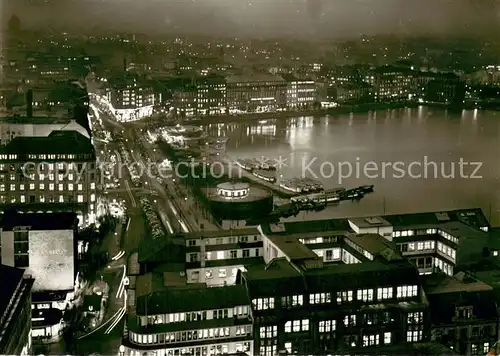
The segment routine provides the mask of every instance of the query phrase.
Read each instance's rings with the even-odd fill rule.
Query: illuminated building
[[[252,75],[237,75],[226,77],[227,87],[227,102],[229,113],[245,113],[281,111],[285,109],[287,104],[287,83],[282,77],[269,74],[256,74]]]
[[[282,76],[287,82],[287,108],[292,110],[310,108],[315,104],[316,100],[316,85],[315,81],[311,80],[304,79],[300,79],[292,75],[284,74]]]
[[[110,80],[110,87],[108,88],[106,96],[109,107],[116,117],[117,121],[124,122],[135,121],[152,115],[154,106],[154,93],[151,86],[139,83],[139,79],[135,76],[127,75],[122,78],[115,78]]]
[[[77,220],[75,213],[43,213],[21,214],[13,212],[6,212],[3,217],[1,225],[1,245],[2,263],[8,266],[25,269],[27,274],[34,278],[31,300],[32,301],[32,337],[51,338],[59,335],[62,312],[74,289],[74,283],[76,275],[76,242]]]
[[[197,89],[196,107],[198,115],[204,116],[209,115],[216,115],[225,114],[227,105],[226,98],[226,83],[224,77],[208,76],[198,80],[196,85]]]
[[[198,300],[210,299],[209,290],[244,286],[251,303],[254,354],[269,356],[281,352],[317,355],[335,354],[340,350],[353,354],[381,353],[384,348],[404,348],[424,342],[440,341],[438,332],[449,331],[448,317],[453,318],[455,304],[448,299],[447,278],[460,279],[460,274],[452,276],[457,271],[480,259],[488,242],[485,237],[490,225],[480,209],[462,210],[293,222],[278,224],[262,224],[257,228],[195,232],[177,236],[157,242],[142,241],[137,255],[129,266],[131,278],[130,291],[143,298],[136,304],[144,310],[131,318],[135,329],[128,326],[126,330],[149,330],[148,334],[172,330],[171,340],[177,340],[176,326],[163,326],[164,320],[168,311],[157,313],[146,312],[146,305],[158,305],[162,299],[173,305],[188,297],[172,293],[177,289],[199,288]],[[181,331],[178,344],[158,347],[156,336],[128,336],[136,339],[130,347],[135,352],[155,351],[168,355],[167,351],[190,352],[189,348],[199,342],[187,333],[184,345]],[[478,325],[486,330],[497,318],[477,309],[478,313],[464,325],[473,336]],[[469,347],[483,349],[486,338],[494,340],[496,334],[486,332],[484,338],[470,338]],[[149,328],[138,329],[137,318],[152,316]],[[438,284],[422,283],[423,279],[436,276],[443,280]],[[480,304],[488,311],[493,301],[486,291],[485,302]],[[462,306],[478,304],[473,294],[471,300],[464,297]],[[443,297],[447,304],[447,315],[439,315]],[[179,313],[178,320],[186,325],[188,315]],[[139,348],[137,339],[149,344]],[[473,285],[461,289],[475,291]],[[165,285],[171,286],[170,293],[165,292]],[[493,250],[493,256],[499,256],[498,250]],[[232,341],[229,337],[220,343]],[[203,289],[200,285],[214,288]]]
[[[175,109],[177,114],[184,117],[191,117],[197,115],[197,90],[195,84],[191,85],[186,85],[182,88],[174,91],[172,98],[172,105]]]
[[[31,303],[31,291],[34,280],[22,269],[6,266],[0,263],[0,279],[2,282],[2,293],[0,299],[0,354],[5,355],[19,355],[23,356],[32,354],[31,329],[32,324]]]
[[[371,102],[373,98],[372,93],[372,87],[365,83],[351,83],[347,84],[340,84],[330,87],[328,91],[328,96],[330,100],[339,104],[347,104],[362,103]]]
[[[28,212],[45,212],[68,211],[76,212],[79,216],[80,223],[84,225],[96,222],[96,186],[98,182],[98,172],[96,168],[96,158],[94,149],[90,139],[77,131],[52,131],[48,136],[28,137],[19,136],[13,139],[6,145],[0,148],[0,206],[2,210],[10,208]]]
[[[136,299],[135,314],[128,316],[127,325],[127,334],[124,344],[126,348],[125,354],[136,356],[153,354],[159,356],[192,355],[202,356],[226,354],[254,355],[252,337],[252,317],[249,299],[245,287],[240,285],[209,288],[198,285],[170,285],[167,272],[164,284],[157,290],[150,290],[154,286],[136,289]]]
[[[374,69],[367,78],[369,78],[368,83],[373,85],[374,98],[376,102],[404,102],[409,100],[410,94],[412,94],[411,86],[414,73],[412,70],[390,66],[382,66]]]

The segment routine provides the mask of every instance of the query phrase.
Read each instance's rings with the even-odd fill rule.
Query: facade
[[[320,256],[311,249],[318,246],[310,246],[301,242],[299,236],[287,234],[284,225],[261,226],[266,266],[257,266],[240,275],[237,282],[246,286],[250,295],[254,317],[254,346],[260,355],[274,355],[278,352],[325,355],[338,350],[355,353],[365,349],[387,345],[400,345],[428,340],[428,307],[418,274],[414,267],[401,256],[391,242],[377,234],[347,235],[341,238],[336,234],[323,233],[321,238],[326,239],[331,247],[336,246],[332,251],[340,251],[339,256],[334,252]]]
[[[227,105],[226,90],[226,83],[224,77],[209,76],[197,80],[197,93],[196,104],[197,114],[203,116],[225,114]]]
[[[208,286],[217,286],[234,285],[238,271],[246,271],[246,266],[259,264],[263,264],[263,253],[261,236],[256,228],[247,228],[249,229],[228,230],[217,232],[191,233],[185,235],[186,247],[186,275],[188,283],[204,283]]]
[[[451,74],[444,74],[436,75],[435,78],[428,82],[426,88],[426,101],[430,103],[436,103],[448,105],[461,105],[465,98],[465,84],[457,75],[449,73]]]
[[[441,342],[450,347],[458,347],[458,343],[449,343],[442,337],[450,328],[450,313],[455,313],[455,306],[472,304],[475,317],[460,325],[468,328],[467,352],[482,351],[497,335],[483,331],[484,338],[476,337],[476,326],[485,330],[497,322],[496,312],[492,314],[490,288],[477,289],[474,284],[467,284],[460,293],[446,294],[455,289],[441,289],[421,278],[440,276],[459,280],[460,273],[484,255],[484,246],[492,246],[488,239],[489,223],[480,209],[293,222],[280,224],[264,224],[256,228],[219,231],[207,231],[171,236],[156,242],[144,241],[128,266],[130,278],[129,299],[133,301],[126,330],[128,334],[127,348],[132,354],[147,353],[180,355],[184,353],[207,355],[242,351],[247,354],[274,355],[279,353],[316,355],[335,354],[380,354],[384,349],[429,347],[428,342]],[[246,336],[247,344],[234,341],[232,331],[224,332],[224,339],[213,338],[209,347],[198,343],[205,331],[188,334],[195,315],[216,306],[204,307],[205,299],[211,300],[213,293],[223,293],[239,286],[246,293],[250,309],[252,336]],[[199,306],[190,306],[188,291],[198,295]],[[173,308],[161,312],[151,311],[163,304]],[[479,292],[485,296],[484,303],[473,298]],[[450,311],[441,315],[443,299]],[[184,310],[178,309],[177,304],[184,305]]]
[[[316,84],[314,80],[309,79],[300,79],[295,77],[291,75],[281,75],[287,82],[287,109],[292,110],[312,108],[316,102]]]
[[[365,83],[350,83],[348,84],[340,84],[330,87],[328,91],[328,100],[337,103],[341,105],[350,104],[364,103],[373,101],[373,90],[371,86]]]
[[[96,221],[96,186],[99,181],[94,148],[90,139],[78,131],[52,131],[48,136],[26,137],[19,136],[13,139],[6,145],[0,148],[0,207],[4,210],[10,208],[28,212],[72,211],[78,213],[80,223],[86,225]]]
[[[154,92],[152,87],[146,84],[142,84],[138,78],[134,76],[126,76],[123,78],[117,78],[110,80],[110,86],[107,91],[106,97],[109,107],[114,114],[117,120],[121,122],[136,121],[153,114],[154,102]]]
[[[42,338],[50,338],[59,335],[62,313],[66,306],[66,302],[74,289],[74,283],[76,275],[77,241],[76,237],[77,221],[76,213],[42,213],[22,214],[6,212],[1,225],[1,258],[2,264],[12,267],[24,269],[35,280],[32,284],[31,310],[33,325],[33,337]]]
[[[19,355],[23,356],[32,354],[32,332],[31,327],[32,323],[31,306],[31,290],[34,280],[22,269],[6,266],[0,263],[0,277],[2,281],[2,294],[0,298],[0,354],[5,355]]]
[[[147,355],[168,356],[190,355],[201,356],[224,354],[232,354],[253,355],[252,328],[252,316],[250,304],[244,285],[215,288],[208,288],[202,285],[179,285],[166,287],[163,291],[136,295],[136,315],[129,315],[127,322],[127,333],[124,342],[127,355]]]
[[[368,83],[373,85],[373,90],[374,100],[377,102],[404,102],[410,100],[412,78],[413,72],[410,70],[389,66],[383,66],[374,69],[366,78],[368,78]]]
[[[177,114],[184,117],[190,117],[194,116],[198,113],[197,106],[197,99],[198,95],[197,90],[195,84],[191,85],[186,85],[182,88],[174,91],[172,97],[172,105],[175,109]]]
[[[499,316],[493,287],[477,279],[470,273],[461,272],[454,276],[449,276],[442,274],[427,276],[424,281],[426,293],[431,307],[431,339],[455,350],[461,355],[486,355],[498,339]]]
[[[268,74],[257,74],[251,75],[230,76],[226,78],[227,86],[227,103],[229,113],[254,113],[261,112],[280,111],[286,108],[287,98],[287,82],[281,77]]]

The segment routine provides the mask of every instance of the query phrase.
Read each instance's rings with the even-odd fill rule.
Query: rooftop
[[[4,231],[11,231],[13,228],[21,226],[30,226],[32,230],[71,230],[78,225],[77,217],[77,213],[68,212],[46,213],[30,213],[24,214],[13,212],[6,212],[1,218],[0,225]]]
[[[168,287],[161,291],[142,296],[137,296],[137,315],[175,313],[179,312],[209,310],[228,308],[237,306],[250,305],[250,301],[247,294],[245,286],[241,285],[237,285],[211,288],[196,284],[183,287]]]
[[[286,82],[281,76],[269,74],[259,73],[254,74],[242,75],[233,75],[226,77],[227,83],[243,83],[264,82]]]
[[[437,274],[424,276],[424,283],[426,292],[428,295],[437,294],[452,293],[469,292],[492,291],[492,287],[469,274],[464,272],[460,272],[453,276],[449,276],[442,274]]]
[[[370,217],[361,217],[349,218],[349,221],[356,226],[360,228],[382,227],[388,227],[392,226],[389,222],[382,217],[378,216],[374,216]]]
[[[386,258],[388,253],[397,251],[397,246],[393,243],[384,238],[378,234],[349,234],[346,238],[358,246],[375,256],[380,255],[384,255]],[[403,258],[399,255],[397,259]]]
[[[243,275],[252,293],[274,295],[279,291],[286,293],[292,291],[311,291],[323,289],[327,286],[333,290],[341,288],[370,287],[369,286],[377,287],[391,279],[392,283],[408,284],[419,279],[418,273],[412,265],[406,260],[388,262],[380,260],[368,261],[357,264],[325,264],[320,268],[309,269],[298,266],[284,258],[273,259],[267,266],[259,265],[249,266]]]
[[[396,228],[411,228],[412,225],[432,225],[441,224],[450,221],[460,221],[475,228],[486,227],[491,227],[481,208],[474,208],[472,209],[467,209],[433,212],[411,213],[406,214],[388,215],[382,217]]]
[[[24,274],[24,270],[16,268],[3,265],[0,265],[0,278],[2,281],[2,293],[0,293],[0,318],[2,317],[8,306],[11,298],[15,292],[18,285],[22,280]],[[3,322],[4,321],[0,319]]]
[[[47,137],[16,137],[0,150],[1,153],[14,154],[94,154],[94,148],[89,138],[76,131],[64,131],[52,131]]]

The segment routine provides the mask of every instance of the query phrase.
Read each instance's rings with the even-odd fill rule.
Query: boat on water
[[[251,172],[256,169],[258,170],[269,171],[276,171],[276,167],[273,167],[275,166],[269,164],[263,160],[259,161],[258,159],[254,158],[239,158],[236,160],[236,164],[240,167],[246,170]]]
[[[276,181],[276,177],[274,173],[266,170],[261,170],[257,169],[252,172],[253,175],[258,178],[271,183],[275,183]]]
[[[282,180],[279,186],[286,190],[296,193],[321,192],[324,188],[321,183],[314,180],[310,178],[294,178],[287,180]]]
[[[318,203],[334,203],[340,201],[343,194],[345,194],[346,190],[345,188],[338,188],[330,190],[316,193],[296,196],[291,198],[291,202],[296,203],[305,203],[309,202]]]

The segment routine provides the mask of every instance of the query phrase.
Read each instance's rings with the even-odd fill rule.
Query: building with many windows
[[[226,77],[227,87],[227,103],[229,113],[252,113],[261,112],[280,111],[286,108],[287,102],[287,83],[282,77],[269,74],[255,74],[251,75],[237,75]]]
[[[32,354],[32,344],[31,339],[32,335],[31,324],[32,326],[31,303],[31,290],[34,280],[22,269],[6,266],[0,263],[0,279],[2,282],[2,292],[0,296],[0,354],[5,355],[19,355],[23,356]]]
[[[139,120],[153,114],[154,102],[154,92],[152,86],[142,82],[137,76],[127,75],[110,79],[108,88],[106,94],[106,100],[111,111],[115,116],[118,121],[125,122]]]
[[[427,276],[424,280],[424,288],[430,304],[431,318],[431,335],[432,341],[438,342],[457,351],[462,355],[486,355],[498,339],[499,315],[493,287],[481,281],[470,272],[460,272],[453,276],[449,276],[443,273]]]
[[[0,205],[1,209],[13,208],[21,211],[34,212],[69,211],[78,213],[80,223],[87,224],[95,222],[96,218],[96,186],[98,182],[98,172],[96,168],[96,158],[94,148],[89,138],[78,131],[53,131],[47,136],[28,137],[19,136],[14,138],[6,145],[0,148]]]
[[[143,289],[136,289],[136,296],[135,315],[129,315],[126,326],[127,333],[124,342],[127,355],[134,355],[154,354],[158,356],[173,356],[188,355],[201,356],[225,354],[232,354],[253,355],[252,326],[253,321],[249,299],[245,287],[241,285],[233,286],[208,288],[199,284],[192,285],[180,284],[174,286],[171,279],[166,278],[164,282],[167,287],[162,286],[161,290],[153,291],[149,288]]]
[[[74,283],[76,275],[77,218],[75,213],[41,213],[21,214],[13,212],[5,212],[0,225],[1,261],[3,265],[26,270],[26,274],[35,279],[32,285],[31,307],[30,307],[33,324],[33,337],[40,338],[51,338],[59,335],[62,313],[74,289]]]
[[[251,305],[252,334],[254,354],[273,355],[279,352],[322,355],[336,352],[353,353],[376,353],[385,348],[419,347],[422,342],[443,340],[430,333],[441,328],[448,328],[446,318],[436,314],[442,299],[426,296],[443,293],[422,283],[422,275],[442,273],[451,277],[481,258],[484,246],[492,243],[484,237],[491,226],[480,209],[348,218],[261,225],[257,228],[220,231],[207,231],[171,236],[154,243],[144,240],[137,255],[133,255],[127,270],[130,276],[129,295],[131,322],[137,330],[138,318],[146,316],[145,306],[160,305],[152,295],[166,293],[165,299],[174,305],[173,296],[183,297],[171,291],[197,289],[200,301],[213,290],[222,291],[227,288],[244,287]],[[156,341],[148,341],[151,345],[138,346],[137,339],[146,337],[129,335],[132,352],[167,352],[171,349]],[[198,351],[202,354],[221,354],[231,349],[216,346]],[[173,355],[191,352],[189,345],[177,344],[173,349]],[[484,347],[486,341],[471,339],[468,348]],[[482,310],[482,324],[490,326],[496,317],[486,318]],[[134,311],[141,303],[143,312]],[[470,334],[475,326],[469,323]],[[172,340],[183,339],[175,334]]]
[[[316,84],[314,80],[310,79],[299,79],[292,75],[284,74],[281,76],[286,80],[287,84],[287,107],[289,110],[306,109],[311,109],[316,102]]]
[[[227,106],[226,89],[226,83],[225,78],[213,75],[200,78],[196,81],[197,96],[196,100],[197,110],[197,114],[203,116],[225,114]]]
[[[321,257],[312,250],[315,246],[302,243],[299,237],[287,233],[284,225],[261,226],[266,265],[251,267],[237,278],[237,283],[245,285],[251,298],[254,317],[254,346],[260,355],[274,355],[278,352],[305,354],[328,354],[338,350],[358,352],[362,349],[386,345],[397,345],[428,340],[428,305],[416,270],[396,249],[395,245],[378,234],[347,234],[340,240],[336,234],[324,232],[322,238],[329,239],[332,253]]]

